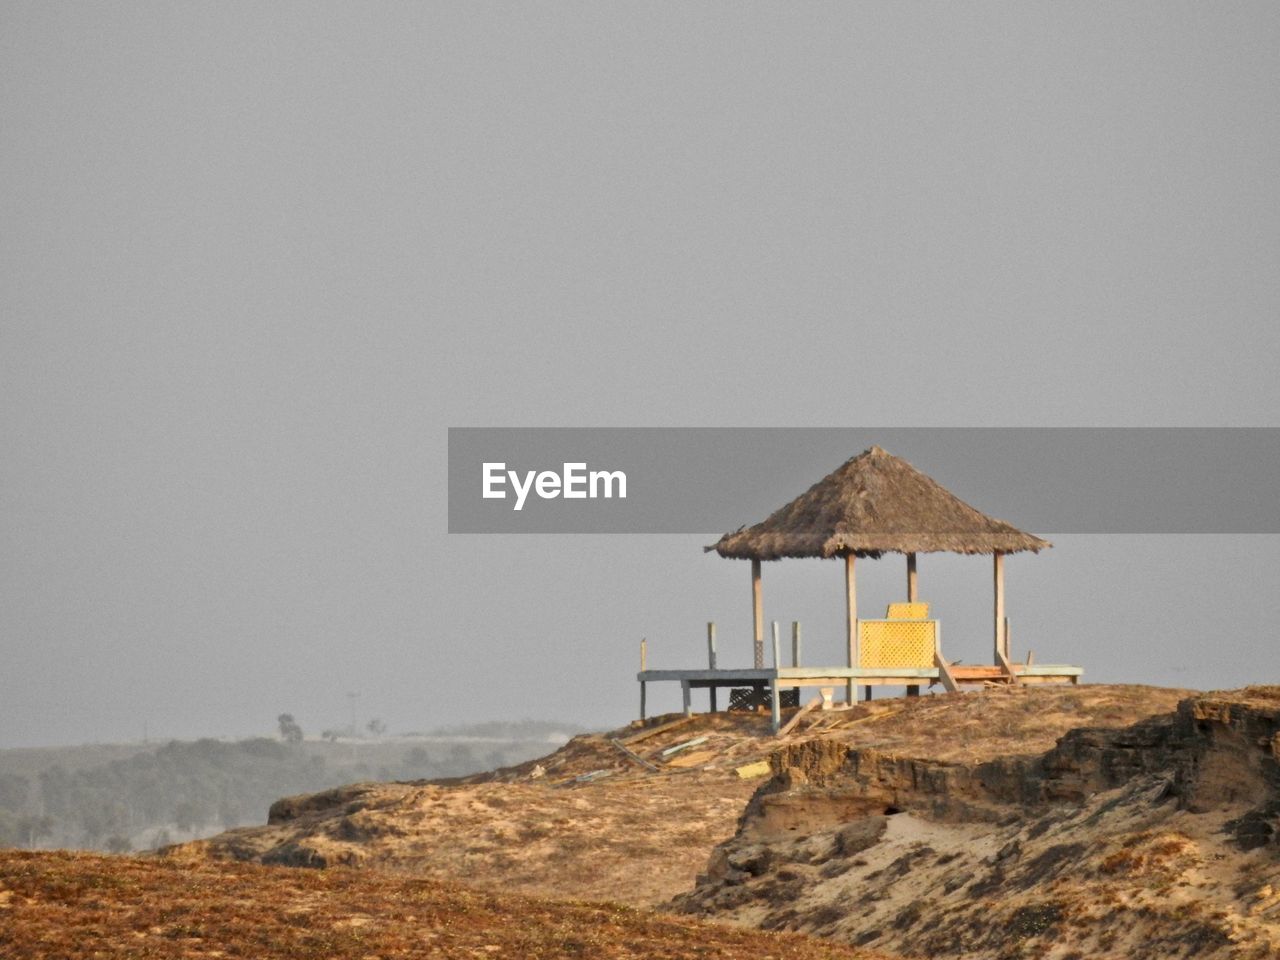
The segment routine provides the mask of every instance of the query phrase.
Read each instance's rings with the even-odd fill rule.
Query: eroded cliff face
[[[1184,940],[1212,957],[1213,951],[1259,949],[1280,897],[1274,837],[1274,715],[1280,691],[1249,691],[1212,697],[1148,686],[1083,685],[1047,688],[1014,687],[859,704],[850,710],[810,713],[781,751],[765,717],[739,713],[659,718],[604,734],[579,736],[548,757],[514,768],[451,782],[354,785],[273,804],[269,823],[165,850],[169,858],[250,860],[315,867],[341,865],[453,879],[504,892],[656,905],[699,884],[680,906],[745,924],[806,929],[847,942],[860,940],[904,955],[1049,956],[1126,956],[1129,938],[1145,937],[1133,956],[1176,956]],[[767,788],[734,772],[773,756]],[[628,748],[647,761],[640,764],[612,742],[643,735]],[[698,746],[668,754],[669,748],[689,741]]]
[[[1034,956],[1273,957],[1280,940],[1280,688],[1251,688],[1237,693],[1187,698],[1173,712],[1118,729],[1086,728],[1070,731],[1044,754],[964,763],[898,755],[827,740],[796,743],[773,755],[774,776],[749,801],[734,838],[718,847],[694,890],[673,902],[676,909],[776,929],[796,929],[911,955],[990,957]]]

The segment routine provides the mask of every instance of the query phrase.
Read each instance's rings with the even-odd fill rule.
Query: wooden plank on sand
[[[691,768],[703,765],[717,758],[718,754],[715,750],[706,750],[704,751],[694,751],[677,755],[667,762],[667,766],[673,768]]]
[[[666,757],[684,750],[701,744],[707,741],[708,736],[704,735],[669,747],[660,751],[661,757]]]
[[[766,760],[761,760],[736,768],[735,772],[740,779],[752,779],[767,775],[771,772],[771,768],[770,763]]]
[[[797,712],[776,734],[777,738],[782,738],[788,735],[799,723],[803,717],[818,706],[823,702],[823,698],[819,695],[811,700],[797,711]]]
[[[944,658],[940,652],[935,651],[935,664],[939,670],[940,674],[940,678],[945,689],[949,692],[958,692],[959,688],[948,661]]]
[[[1009,684],[1016,685],[1020,682],[1008,657],[1003,650],[996,649],[996,654],[997,660],[1003,674],[1007,675]]]
[[[660,771],[658,767],[628,749],[623,743],[611,737],[609,742],[629,759],[647,769],[654,772]]]
[[[654,736],[682,726],[692,722],[697,717],[689,716],[684,716],[675,720],[649,728],[626,738],[620,742],[628,745],[640,742]]]

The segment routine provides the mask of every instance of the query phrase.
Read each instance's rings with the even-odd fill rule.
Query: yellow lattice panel
[[[925,602],[899,602],[889,604],[886,616],[890,619],[927,619],[929,615],[929,604]]]
[[[866,668],[933,668],[937,634],[937,620],[861,620],[860,625],[859,666]]]

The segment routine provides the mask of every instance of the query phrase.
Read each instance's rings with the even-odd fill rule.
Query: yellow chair
[[[935,666],[935,654],[938,649],[940,627],[937,620],[928,619],[929,604],[923,602],[889,603],[886,619],[859,620],[859,667],[873,669],[892,669],[896,668],[931,669]]]
[[[889,619],[927,619],[929,615],[929,602],[897,602],[899,603],[889,603],[886,616]]]

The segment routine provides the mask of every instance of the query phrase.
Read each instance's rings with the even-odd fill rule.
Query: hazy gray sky
[[[728,647],[750,622],[746,566],[701,554],[702,537],[448,537],[444,493],[448,425],[1280,425],[1276,362],[1280,338],[1280,8],[1271,3],[939,4],[16,3],[3,0],[0,24],[0,745],[156,736],[267,732],[287,709],[312,733],[348,717],[347,692],[399,732],[489,715],[619,723],[635,713],[635,643],[647,634],[656,666],[698,661],[704,620],[718,619]],[[1085,665],[1091,678],[1218,686],[1279,677],[1276,537],[1067,537],[1048,555],[1009,561],[1014,646]],[[765,569],[767,616],[805,618],[809,650],[835,650],[841,616],[838,565],[798,562]],[[955,644],[986,654],[989,572],[983,560],[924,557],[920,575]],[[866,575],[865,601],[879,605],[897,588],[900,560]]]

